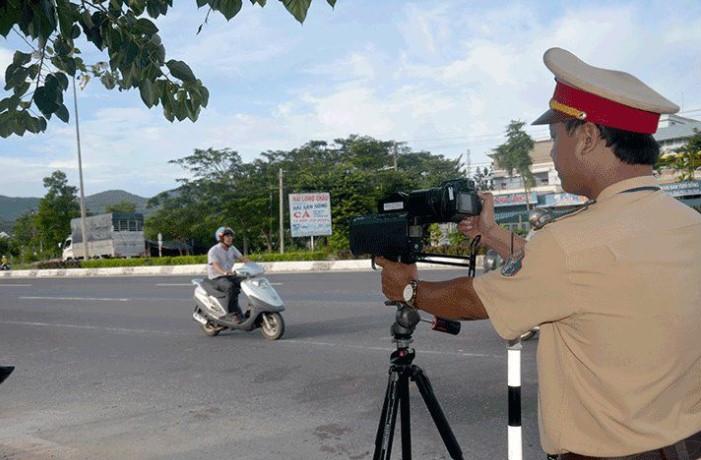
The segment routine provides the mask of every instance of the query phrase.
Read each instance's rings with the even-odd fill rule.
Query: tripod
[[[389,460],[391,456],[391,451],[398,409],[401,413],[402,460],[411,460],[410,407],[409,379],[415,382],[447,449],[453,459],[463,459],[462,451],[437,400],[428,377],[424,374],[422,369],[412,363],[415,356],[415,350],[408,347],[412,341],[411,336],[416,325],[421,319],[417,311],[403,303],[394,303],[398,308],[396,320],[391,329],[397,348],[390,356],[389,378],[380,419],[377,430],[373,460]]]

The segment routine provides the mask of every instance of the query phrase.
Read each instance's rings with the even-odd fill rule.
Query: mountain
[[[21,215],[33,209],[38,209],[39,198],[8,197],[0,195],[0,221],[12,222]]]
[[[110,190],[92,195],[86,196],[86,208],[89,213],[96,214],[102,213],[107,206],[118,203],[122,201],[128,201],[133,202],[136,206],[136,211],[149,215],[153,210],[146,210],[146,204],[149,199],[121,190]],[[0,227],[5,228],[10,227],[16,218],[25,213],[33,209],[37,209],[40,198],[10,197],[0,195]]]
[[[151,212],[151,210],[146,211],[146,204],[149,199],[121,190],[110,190],[85,197],[86,207],[90,213],[97,214],[104,212],[105,208],[110,205],[125,201],[133,202],[136,206],[136,212],[147,214]]]

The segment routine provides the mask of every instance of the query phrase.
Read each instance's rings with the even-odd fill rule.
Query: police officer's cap
[[[533,122],[534,125],[550,124],[573,118],[589,121],[601,125],[633,132],[652,134],[657,130],[660,114],[677,113],[679,107],[655,91],[637,78],[625,72],[594,67],[584,62],[571,53],[561,48],[551,48],[544,53],[544,64],[555,74],[556,86],[555,91],[550,103],[550,109]]]

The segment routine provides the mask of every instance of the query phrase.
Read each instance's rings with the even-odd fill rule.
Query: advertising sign
[[[661,188],[670,195],[674,197],[679,197],[701,195],[701,181],[695,180],[693,181],[688,181],[676,183],[668,184],[661,185]]]
[[[509,194],[494,195],[494,207],[508,206],[512,206],[525,205],[526,201],[526,195],[523,193],[513,193]],[[528,195],[528,204],[537,204],[537,196],[536,192],[530,192]]]
[[[551,207],[574,206],[582,205],[588,201],[586,197],[567,193],[557,193],[555,194],[549,194],[544,197],[545,200],[543,204],[538,207]]]
[[[324,192],[322,193],[311,193],[289,194],[290,219],[291,237],[302,237],[332,235],[332,230],[330,201],[330,197],[329,193]]]

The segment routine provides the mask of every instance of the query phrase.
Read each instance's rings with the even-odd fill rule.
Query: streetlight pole
[[[284,216],[283,207],[284,203],[283,184],[283,171],[280,167],[279,172],[279,223],[280,253],[283,254],[284,252],[284,221],[283,223]]]
[[[73,76],[72,82],[74,97],[74,106],[76,131],[77,147],[79,171],[80,193],[81,226],[81,235],[83,243],[84,260],[88,260],[89,254],[87,236],[85,218],[86,220],[86,214],[84,192],[84,187],[82,165],[81,145],[80,141],[79,122],[78,108],[75,81],[75,76]]]

